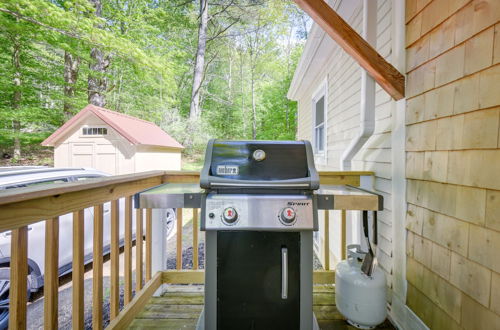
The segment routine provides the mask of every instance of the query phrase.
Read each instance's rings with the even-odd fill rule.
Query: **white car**
[[[20,167],[0,167],[0,191],[7,189],[66,182],[75,182],[109,176],[108,174],[93,169],[79,168]],[[28,226],[28,257],[29,275],[27,280],[28,284],[28,294],[39,290],[43,285],[45,254],[45,221],[41,221]],[[10,264],[11,231],[0,233],[0,329],[6,328],[8,323],[8,294],[9,290]],[[73,214],[66,214],[59,217],[59,277],[72,271]],[[92,262],[93,240],[93,208],[86,208],[84,212],[84,256],[85,264]],[[110,247],[110,202],[104,204],[103,251],[105,255],[109,253]],[[119,201],[119,219],[120,227],[119,232],[120,244],[123,244],[124,232],[124,210],[125,202],[122,197]],[[175,222],[175,213],[172,209],[167,211],[167,234]],[[132,226],[133,236],[135,233],[135,212],[131,212],[133,216]]]

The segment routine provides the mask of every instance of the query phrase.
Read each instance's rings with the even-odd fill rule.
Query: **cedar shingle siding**
[[[500,326],[500,139],[499,131],[500,109],[500,0],[442,0],[424,1],[406,0],[407,89],[406,135],[407,214],[407,278],[408,282],[407,305],[431,328],[495,329]]]

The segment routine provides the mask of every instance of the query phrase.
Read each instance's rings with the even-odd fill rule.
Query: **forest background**
[[[297,105],[285,97],[307,35],[310,19],[290,1],[275,0],[0,0],[0,152],[3,164],[51,165],[52,151],[40,146],[40,142],[89,103],[155,122],[186,147],[185,158],[195,163],[199,161],[208,138],[235,139],[295,139]]]

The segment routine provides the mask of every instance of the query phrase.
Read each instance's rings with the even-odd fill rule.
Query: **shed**
[[[154,123],[93,105],[88,105],[42,142],[42,146],[54,146],[54,167],[91,167],[113,175],[141,172],[151,170],[181,170],[181,152],[184,147]]]

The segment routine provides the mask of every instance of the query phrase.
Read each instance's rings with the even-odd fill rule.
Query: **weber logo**
[[[309,202],[288,202],[288,205],[291,206],[308,206],[309,204]]]
[[[239,173],[239,168],[238,166],[230,165],[218,165],[217,168],[216,173],[217,171],[217,175],[238,175]]]

